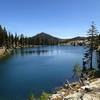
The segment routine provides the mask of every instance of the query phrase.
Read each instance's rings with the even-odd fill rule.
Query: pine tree
[[[1,25],[0,26],[0,47],[4,46],[3,45],[3,29]]]
[[[8,36],[8,45],[10,49],[12,47],[11,42],[11,33],[9,31]]]
[[[20,36],[20,43],[21,47],[24,47],[24,35],[22,33]]]
[[[96,48],[97,46],[96,42],[98,31],[97,32],[96,27],[93,21],[92,24],[88,31],[88,36],[89,34],[88,39],[88,43],[86,49],[87,47],[87,51],[85,53],[83,61],[83,70],[86,66],[84,65],[89,64],[90,65],[90,69],[93,69],[93,52]]]
[[[4,26],[3,33],[3,39],[4,43],[3,41],[5,47],[6,47],[7,50],[8,48],[8,36],[6,28]]]
[[[100,33],[98,36],[98,44],[97,57],[97,62],[98,68],[100,71],[100,47],[99,49],[100,45]]]
[[[12,33],[10,37],[11,39],[11,45],[13,49],[14,46],[14,37]]]
[[[15,34],[15,39],[14,37],[15,45],[15,49],[18,45],[18,41],[19,39],[16,32]]]

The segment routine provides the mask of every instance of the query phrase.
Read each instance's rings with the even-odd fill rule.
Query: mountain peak
[[[38,42],[39,43],[34,43],[36,44],[47,45],[47,44],[51,45],[58,44],[59,39],[55,37],[53,37],[53,36],[48,34],[44,32],[42,32],[38,34],[33,37],[34,40]]]
[[[41,36],[50,35],[44,32],[42,32],[40,33],[36,34]]]

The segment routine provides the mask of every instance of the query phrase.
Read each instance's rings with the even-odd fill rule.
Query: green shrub
[[[48,99],[50,95],[50,93],[43,92],[41,96],[40,95],[40,100],[48,100]]]
[[[36,100],[34,95],[33,93],[31,96],[30,95],[28,100]]]

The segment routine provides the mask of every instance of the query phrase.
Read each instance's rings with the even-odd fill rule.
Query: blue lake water
[[[82,60],[84,51],[85,51],[83,47],[77,46],[48,46],[50,47],[46,46],[48,47],[33,48],[19,49],[15,51],[12,55],[5,59],[1,60],[0,61],[0,100],[27,100],[28,96],[32,93],[33,93],[36,95],[38,95],[42,93],[40,92],[47,91],[52,91],[57,87],[61,87],[66,79],[70,79],[72,75],[72,70],[74,65],[78,63],[81,65],[82,65]]]

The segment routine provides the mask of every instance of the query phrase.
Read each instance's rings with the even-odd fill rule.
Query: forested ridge
[[[24,35],[24,34],[17,35],[19,34],[15,33],[11,33],[7,31],[5,27],[2,27],[0,24],[0,47],[4,47],[8,49],[9,48],[25,47],[32,47],[36,45],[56,45],[60,44],[69,43],[70,41],[74,41],[74,42],[78,40],[80,41],[82,40],[83,42],[87,39],[90,37],[77,37],[70,39],[60,39],[56,37],[50,35],[44,32],[38,33],[37,35],[29,37]],[[97,35],[99,36],[95,36],[98,38],[99,42],[98,43],[98,40],[96,44],[100,44],[100,35]]]
[[[13,34],[9,32],[8,33],[5,27],[3,28],[0,24],[0,47],[12,48],[13,47],[14,48],[19,47],[23,47],[27,46],[28,48],[28,46],[41,45],[57,45],[58,44],[60,39],[57,38],[47,34],[47,33],[42,32],[34,36],[30,37],[24,36],[24,34],[18,35],[17,33]]]

